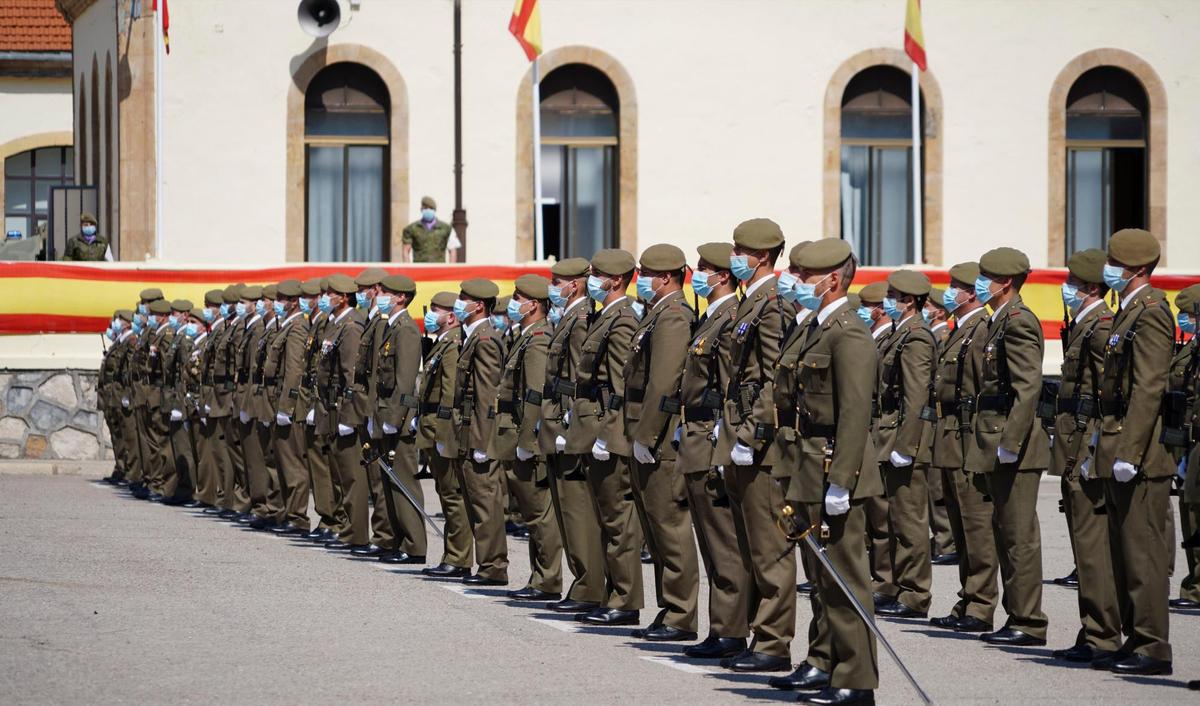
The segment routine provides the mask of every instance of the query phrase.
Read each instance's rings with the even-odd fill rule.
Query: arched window
[[[879,65],[867,68],[852,77],[842,94],[840,124],[841,146],[840,200],[841,214],[841,237],[849,241],[864,265],[898,265],[912,262],[915,255],[912,212],[912,150],[910,84],[910,75],[892,66]]]
[[[363,65],[345,62],[333,64],[321,70],[308,85],[305,95],[306,210],[306,259],[313,261],[382,261],[389,258],[388,166],[390,101],[386,85],[376,73]]]
[[[1100,66],[1085,72],[1071,85],[1066,102],[1066,233],[1064,257],[1084,248],[1105,248],[1110,234],[1123,228],[1147,226],[1147,130],[1148,102],[1146,92],[1140,82],[1125,70],[1111,66]]]
[[[47,234],[50,187],[73,183],[74,156],[72,147],[45,147],[17,153],[4,159],[4,218],[5,232],[18,231],[25,237]]]
[[[590,258],[597,250],[616,247],[620,241],[618,214],[618,128],[619,100],[614,85],[603,72],[586,64],[566,64],[550,72],[541,82],[541,163],[543,235],[543,255],[557,258],[578,257]]]

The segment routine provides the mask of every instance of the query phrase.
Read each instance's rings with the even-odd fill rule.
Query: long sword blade
[[[421,506],[413,495],[398,478],[394,472],[393,468],[380,457],[377,461],[381,468],[392,482],[401,492],[422,517],[434,531],[439,538],[444,538],[443,532]]]

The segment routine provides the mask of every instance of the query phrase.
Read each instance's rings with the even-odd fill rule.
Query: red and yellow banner
[[[534,61],[542,51],[541,26],[539,0],[516,0],[508,29],[520,44],[529,61]]]
[[[268,284],[287,279],[307,279],[341,272],[354,276],[368,265],[301,265],[265,268],[239,268],[207,269],[62,263],[6,262],[0,267],[0,334],[95,333],[105,330],[115,310],[134,307],[143,288],[158,287],[168,299],[187,299],[202,307],[205,292],[233,283]],[[549,277],[548,268],[532,266],[472,265],[384,265],[392,273],[402,272],[417,281],[418,289],[413,308],[415,313],[439,291],[458,291],[460,282],[478,276],[496,281],[503,295],[511,293],[514,279],[523,274],[534,273]],[[1058,339],[1062,313],[1060,286],[1066,276],[1066,269],[1034,269],[1021,295],[1041,320],[1047,338]],[[1153,285],[1166,291],[1171,302],[1178,290],[1200,282],[1200,274],[1163,274],[1154,276]],[[892,270],[884,268],[861,268],[853,289],[885,279]],[[946,270],[923,269],[936,286],[945,287],[949,280]]]
[[[927,70],[926,56],[921,15],[920,0],[907,0],[904,40],[904,49],[913,62],[923,71]]]

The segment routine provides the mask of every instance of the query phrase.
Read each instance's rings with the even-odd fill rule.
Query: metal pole
[[[461,0],[454,0],[453,9],[454,100],[454,155],[455,205],[452,214],[451,224],[461,244],[459,261],[466,261],[467,245],[466,231],[468,223],[462,200],[462,88],[461,65]]]
[[[154,221],[155,225],[154,244],[154,257],[160,261],[164,259],[162,223],[163,183],[163,133],[164,121],[162,117],[163,107],[162,89],[163,85],[162,75],[164,66],[163,53],[163,8],[156,2],[155,7],[155,50],[154,73],[155,109],[155,208]]]
[[[920,67],[914,62],[911,69],[912,119],[912,197],[914,252],[913,259],[915,264],[923,264],[924,260],[923,233],[923,209],[921,167],[920,102],[919,83]]]
[[[544,260],[545,251],[542,209],[542,192],[540,143],[541,139],[539,57],[534,59],[532,69],[532,87],[533,163],[534,197],[535,251],[535,256],[538,261]]]

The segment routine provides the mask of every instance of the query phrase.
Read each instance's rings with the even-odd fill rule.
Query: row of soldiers
[[[1185,534],[1197,527],[1194,341],[1174,356],[1191,362],[1170,380],[1183,416],[1161,415],[1175,337],[1170,309],[1148,280],[1159,257],[1157,240],[1142,230],[1114,234],[1108,251],[1074,255],[1063,294],[1070,313],[1062,385],[1042,384],[1043,326],[1019,297],[1030,267],[1023,253],[1003,247],[950,269],[950,286],[936,296],[926,275],[904,269],[851,295],[857,264],[847,242],[830,238],[793,246],[778,277],[785,244],[778,224],[755,218],[736,227],[732,241],[700,246],[690,284],[707,305],[699,317],[682,292],[689,264],[680,248],[660,243],[635,257],[615,248],[554,264],[550,279],[524,274],[503,306],[495,283],[475,278],[433,297],[420,329],[407,311],[417,289],[411,278],[379,271],[209,291],[202,308],[146,289],[137,311],[118,311],[102,373],[102,395],[121,474],[136,495],[203,507],[221,517],[391,563],[426,563],[423,497],[415,478],[420,454],[428,461],[445,522],[443,557],[423,573],[472,585],[509,584],[505,520],[510,498],[529,530],[530,579],[509,597],[539,602],[588,624],[637,626],[645,603],[639,552],[645,544],[654,564],[656,616],[631,634],[640,640],[696,641],[700,562],[709,581],[708,635],[683,653],[740,672],[789,672],[769,682],[817,704],[872,703],[879,680],[875,640],[856,608],[895,618],[928,618],[931,597],[930,510],[945,510],[959,569],[960,601],[932,624],[1001,645],[1045,645],[1037,488],[1043,470],[1060,472],[1079,578],[1081,625],[1077,644],[1054,655],[1123,674],[1169,674],[1172,660],[1167,635],[1168,495],[1176,470],[1190,481],[1183,497]],[[812,583],[806,658],[793,670],[799,568]],[[824,555],[850,590],[845,592],[805,544],[798,555],[792,543],[806,529],[820,534]],[[995,631],[991,619],[1001,599],[1010,618]],[[1196,591],[1196,552],[1189,551],[1188,591]],[[1122,297],[1115,316],[1102,300],[1110,288]],[[312,529],[307,512],[310,495],[319,521]],[[573,580],[563,591],[563,558]]]

